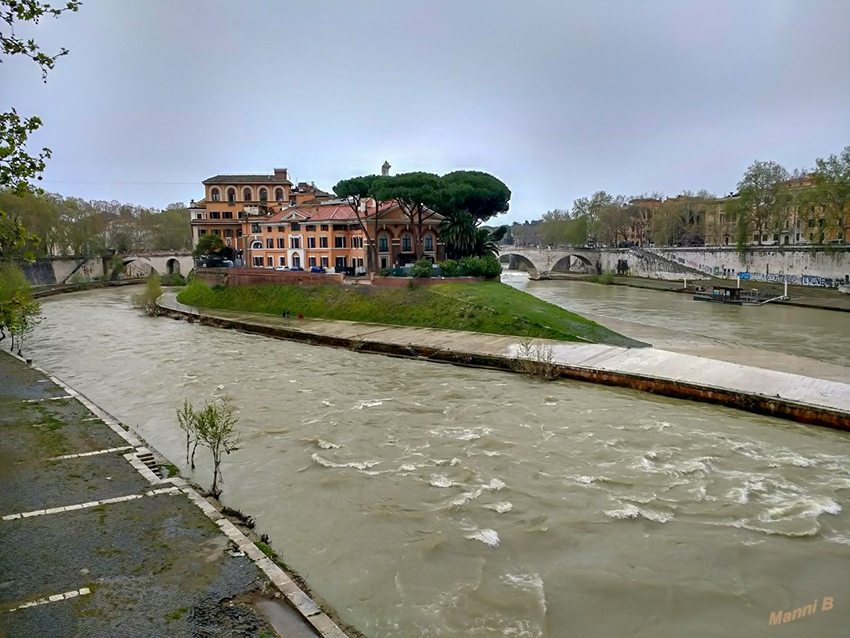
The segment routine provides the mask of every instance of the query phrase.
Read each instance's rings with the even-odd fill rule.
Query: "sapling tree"
[[[229,454],[239,449],[241,438],[236,429],[238,418],[236,411],[229,398],[225,396],[220,401],[209,403],[198,413],[196,419],[197,435],[203,445],[210,449],[213,459],[213,479],[210,494],[218,498],[222,491],[223,478],[221,472],[221,462],[224,454]]]
[[[195,454],[199,441],[197,426],[197,419],[198,415],[191,404],[184,398],[184,403],[182,408],[176,411],[179,427],[186,433],[186,462],[194,471],[195,467],[194,460]]]

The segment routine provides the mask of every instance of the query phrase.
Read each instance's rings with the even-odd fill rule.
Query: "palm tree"
[[[475,257],[492,256],[496,257],[499,252],[498,243],[504,236],[507,231],[507,226],[503,226],[491,232],[487,229],[477,229],[475,235],[471,253]]]
[[[441,239],[446,243],[447,256],[453,260],[471,254],[476,244],[477,231],[472,216],[464,211],[454,211],[443,219],[440,225],[439,232]]]

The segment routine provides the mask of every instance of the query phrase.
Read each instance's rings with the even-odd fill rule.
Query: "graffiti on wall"
[[[788,284],[819,287],[836,287],[844,283],[843,279],[824,277],[817,275],[786,275],[774,273],[762,273],[742,272],[738,275],[742,281],[748,280],[761,282],[780,283],[788,282]]]

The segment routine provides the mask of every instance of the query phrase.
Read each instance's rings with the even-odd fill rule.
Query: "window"
[[[299,268],[301,267],[300,256],[296,254],[292,256],[292,267],[295,268]]]
[[[227,191],[227,195],[228,203],[232,204],[235,202],[236,196],[235,190],[233,188],[229,188]]]
[[[379,236],[379,252],[388,252],[388,236],[384,234]]]
[[[412,238],[410,234],[404,234],[402,240],[402,252],[412,252]]]
[[[243,201],[247,201],[245,202],[251,201],[251,192],[250,188],[244,188],[243,191]]]
[[[314,225],[307,225],[306,227],[306,231],[309,232],[315,232],[316,228],[316,226]]]
[[[219,192],[218,188],[215,188],[211,189],[211,198],[213,202],[218,202],[219,200]]]
[[[197,213],[196,215],[196,219],[203,219],[203,214],[201,213]]]
[[[320,227],[321,230],[323,231],[327,231],[329,228],[330,227],[326,224],[322,224]]]
[[[199,236],[203,236],[207,234],[205,233],[208,232],[204,229],[200,229],[199,232]]]
[[[320,236],[320,248],[328,248],[328,239],[326,236],[322,236],[321,238]]]
[[[261,188],[259,192],[259,198],[262,203],[266,203],[268,199],[268,195],[267,190],[266,188]]]
[[[260,226],[258,223],[253,223],[252,226],[252,233],[261,233]]]
[[[282,201],[284,196],[284,192],[282,188],[279,187],[275,189],[275,199],[278,203]]]
[[[273,238],[269,237],[266,240],[266,246],[268,249],[272,249],[274,246]]]
[[[295,249],[299,249],[301,248],[300,237],[295,236],[291,236],[293,237],[290,237],[290,248]]]
[[[233,232],[232,229],[225,229],[224,232],[224,236],[227,237],[231,237],[233,236]]]
[[[269,226],[265,228],[267,233],[271,233],[272,232],[272,228],[273,227]]]
[[[237,237],[242,237],[243,234],[241,229],[237,229]]]
[[[429,234],[425,236],[424,246],[426,251],[434,251],[434,240],[433,235]]]
[[[233,218],[233,214],[232,211],[224,211],[222,214],[222,218],[225,219],[231,219]]]
[[[267,261],[267,266],[271,268],[272,267],[274,267],[274,263],[273,258],[272,256],[268,256]]]
[[[253,259],[253,266],[256,267],[262,267],[263,265],[263,258],[260,256],[254,256]]]
[[[346,240],[345,236],[337,236],[333,239],[335,239],[335,248],[345,248],[346,246]]]
[[[217,211],[211,211],[210,214],[210,219],[219,219],[220,217],[220,213]]]
[[[284,255],[281,255],[279,258],[279,266],[281,267],[285,267],[286,265],[286,259]]]
[[[337,257],[336,260],[336,270],[341,270],[345,268],[346,262],[346,258],[344,257]]]
[[[295,205],[296,203],[296,197],[291,195],[289,201],[290,205]]]
[[[343,224],[334,224],[333,226],[333,230],[338,231],[343,231],[347,230],[347,226]]]
[[[219,236],[221,235],[221,231],[219,229],[215,229],[213,230],[214,234]]]
[[[285,241],[283,237],[278,237],[277,240],[277,248],[282,249],[286,248],[285,247]]]
[[[364,263],[364,262],[363,258],[357,258],[357,266],[359,267],[363,267]]]
[[[263,248],[263,245],[261,241],[257,240],[257,241],[252,242],[251,247],[252,250],[259,250]]]
[[[323,268],[327,268],[328,266],[328,258],[326,257],[322,257],[321,260],[321,265]]]
[[[291,230],[296,231],[300,230],[300,224],[296,222],[291,222],[290,225]]]
[[[307,247],[312,249],[316,247],[316,244],[315,237],[311,236],[307,238]]]
[[[316,266],[316,258],[314,257],[309,257],[309,265],[311,268]]]

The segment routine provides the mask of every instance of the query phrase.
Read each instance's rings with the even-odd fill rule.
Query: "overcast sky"
[[[508,220],[531,219],[599,189],[629,195],[705,188],[720,194],[730,191],[753,159],[773,159],[793,170],[850,144],[850,0],[562,1],[354,1],[86,0],[78,13],[47,20],[32,32],[48,52],[70,48],[43,85],[36,65],[24,59],[6,60],[0,67],[0,108],[17,107],[21,115],[40,114],[45,126],[32,142],[53,148],[43,186],[63,194],[157,206],[202,197],[201,180],[218,173],[270,173],[273,167],[289,167],[291,176],[329,190],[342,177],[377,172],[387,159],[395,172],[477,169],[498,175],[514,193]]]

